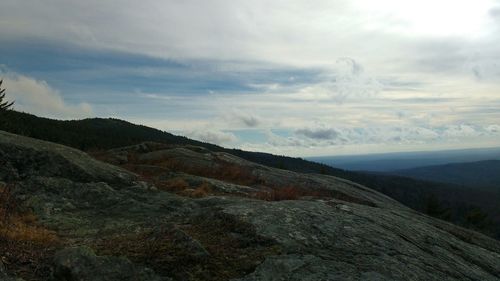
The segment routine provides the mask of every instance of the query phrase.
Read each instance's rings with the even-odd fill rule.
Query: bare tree
[[[15,103],[13,102],[5,101],[5,102],[3,101],[5,97],[5,89],[2,89],[1,86],[3,82],[3,80],[0,80],[0,112],[2,111],[9,110],[12,106]]]

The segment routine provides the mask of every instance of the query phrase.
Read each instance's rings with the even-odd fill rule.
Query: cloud
[[[365,74],[362,65],[352,58],[339,58],[334,65],[335,73],[330,85],[333,94],[338,101],[342,101],[349,97],[369,97],[378,93],[382,88],[381,83],[374,78]]]
[[[220,122],[224,122],[229,125],[230,124],[235,127],[244,126],[242,127],[251,128],[255,128],[262,124],[262,119],[253,114],[248,113],[243,110],[238,111],[234,110],[230,113],[226,114],[221,118]]]
[[[88,117],[92,116],[92,108],[88,103],[70,104],[64,101],[58,90],[52,88],[47,82],[19,74],[10,72],[0,73],[4,80],[3,86],[6,88],[7,97],[11,100],[15,100],[14,108],[19,111],[23,111],[47,117],[67,119]]]
[[[492,17],[496,20],[500,20],[500,7],[495,7],[491,9],[490,8],[489,15]]]
[[[246,126],[250,127],[254,127],[258,126],[260,122],[256,117],[252,116],[240,116],[241,120]]]
[[[324,128],[312,129],[306,128],[304,129],[299,129],[294,132],[298,135],[301,135],[312,139],[329,140],[335,139],[335,138],[339,137],[339,133],[334,129],[330,128]]]
[[[407,53],[406,47],[412,43],[410,39],[416,37],[425,39],[439,31],[440,35],[447,34],[468,38],[471,32],[490,29],[481,20],[482,10],[490,8],[490,1],[480,1],[459,3],[448,1],[421,1],[403,4],[390,0],[375,4],[365,0],[317,1],[312,5],[306,1],[274,1],[256,0],[251,2],[215,0],[209,2],[192,0],[178,1],[163,1],[145,0],[140,2],[112,0],[105,1],[89,0],[84,4],[77,1],[53,0],[47,2],[31,1],[3,0],[0,5],[0,33],[3,38],[24,38],[37,37],[52,41],[69,42],[88,47],[130,51],[165,58],[204,58],[222,60],[270,61],[299,65],[323,64],[340,56],[381,58],[381,53],[389,53],[400,60],[402,55],[415,55]],[[446,22],[441,16],[446,13]]]
[[[485,128],[476,128],[473,126],[465,124],[460,124],[458,125],[454,125],[446,126],[446,127],[442,129],[441,135],[444,137],[449,137],[453,138],[462,137],[475,137],[479,136],[483,133],[485,132],[496,133],[487,129],[491,128],[489,126]]]
[[[384,87],[380,81],[374,77],[367,74],[364,70],[363,66],[353,58],[343,57],[345,58],[338,58],[335,63],[326,68],[315,83],[306,85],[298,89],[298,92],[295,96],[300,99],[323,100],[330,100],[340,104],[349,101],[371,98],[378,94]]]
[[[2,0],[0,4],[0,61],[21,75],[6,84],[9,98],[16,92],[17,108],[37,114],[70,118],[89,115],[93,112],[100,116],[111,115],[129,120],[148,120],[145,124],[179,132],[190,132],[191,136],[201,140],[238,146],[253,140],[244,134],[236,136],[226,132],[243,130],[267,132],[268,141],[262,149],[272,149],[282,155],[281,147],[288,147],[291,155],[306,154],[311,147],[319,149],[350,145],[371,144],[376,152],[380,145],[421,144],[422,149],[435,147],[437,143],[492,136],[498,129],[495,124],[499,120],[500,42],[499,10],[492,1],[420,1],[318,0],[312,5],[306,0],[202,1],[107,0],[71,1],[58,0],[36,1]],[[19,91],[8,85],[15,83]]]
[[[231,145],[238,141],[238,138],[232,133],[213,130],[205,130],[197,131],[199,130],[196,130],[186,133],[186,136],[204,142],[206,142],[219,145]]]
[[[474,139],[481,137],[488,137],[492,138],[500,136],[500,126],[495,124],[485,126],[460,124],[435,127],[413,126],[397,127],[381,127],[365,128],[361,127],[357,128],[339,127],[331,128],[325,127],[313,129],[309,128],[296,129],[293,136],[285,137],[270,132],[267,134],[268,140],[268,145],[276,147],[294,147],[298,148],[323,147],[325,148],[348,145],[372,145],[383,144],[387,145],[416,144],[431,144],[439,142],[457,142]]]
[[[485,128],[487,132],[495,134],[500,133],[500,125],[497,125],[493,124],[491,125],[487,125]]]

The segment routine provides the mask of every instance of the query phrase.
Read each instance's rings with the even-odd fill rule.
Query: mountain
[[[80,120],[63,121],[44,118],[25,113],[10,111],[0,122],[0,130],[57,143],[86,151],[97,157],[101,153],[110,149],[139,144],[145,142],[153,142],[171,145],[188,145],[202,147],[214,152],[224,152],[258,164],[300,173],[312,173],[335,176],[358,183],[380,192],[394,199],[415,210],[470,228],[480,231],[495,238],[500,239],[500,194],[489,190],[474,190],[456,185],[418,180],[405,177],[389,175],[382,175],[348,171],[335,168],[319,163],[309,161],[302,159],[257,152],[251,152],[234,149],[228,149],[218,146],[193,140],[144,126],[134,124],[121,120],[96,118]]]
[[[452,163],[472,162],[486,160],[500,160],[500,148],[482,148],[468,149],[432,151],[403,152],[360,155],[311,157],[307,159],[329,165],[335,167],[349,170],[360,171],[388,172],[396,170],[408,169],[425,166],[436,165],[440,165]]]
[[[453,163],[442,165],[427,166],[410,169],[399,170],[388,172],[390,174],[439,182],[450,183],[475,188],[492,188],[500,191],[500,160],[489,160],[484,161],[461,163]]]
[[[479,233],[419,213],[378,192],[353,182],[333,176],[296,172],[264,166],[225,152],[213,151],[201,146],[150,142],[100,151],[93,157],[74,148],[0,131],[0,215],[0,280],[50,280],[55,281],[78,280],[190,280],[223,280],[244,281],[291,280],[498,280],[500,276],[500,242]]]
[[[330,172],[342,173],[341,169],[335,169],[328,166],[296,158],[274,155],[266,153],[244,151],[236,149],[228,149],[215,145],[189,139],[185,137],[175,135],[149,127],[133,124],[122,120],[109,118],[96,118],[64,121],[39,117],[31,114],[14,111],[10,111],[0,122],[0,129],[9,132],[62,144],[86,151],[96,151],[136,144],[147,141],[175,144],[202,146],[213,151],[228,152],[248,160],[271,166],[303,172],[320,172],[324,170]]]

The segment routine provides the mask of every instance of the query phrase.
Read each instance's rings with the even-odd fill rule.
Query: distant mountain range
[[[443,165],[437,165],[398,170],[389,172],[387,173],[390,174],[425,180],[448,183],[476,188],[481,188],[486,187],[491,188],[495,188],[500,191],[500,160],[485,160],[487,161],[482,161],[462,163],[451,163]]]
[[[500,148],[477,148],[475,149],[465,149],[455,150],[433,151],[411,152],[388,153],[361,155],[337,156],[311,157],[307,159],[339,168],[355,171],[363,171],[386,172],[405,169],[409,169],[426,166],[437,165],[442,165],[452,163],[457,163],[481,161],[486,160],[500,160]]]
[[[62,144],[92,153],[125,146],[138,144],[147,141],[176,145],[191,145],[204,147],[214,152],[225,152],[253,162],[271,167],[302,173],[314,173],[334,176],[350,180],[378,191],[414,209],[464,226],[473,228],[500,239],[500,193],[489,190],[480,190],[472,189],[458,185],[420,180],[395,175],[355,172],[332,167],[325,164],[292,157],[273,155],[268,153],[252,152],[235,149],[228,149],[215,145],[189,139],[145,126],[133,124],[122,120],[97,118],[65,121],[38,117],[27,113],[11,111],[0,120],[0,130]],[[472,225],[467,217],[470,212],[478,210],[488,216],[488,224]]]

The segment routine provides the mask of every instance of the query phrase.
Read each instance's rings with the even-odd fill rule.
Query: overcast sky
[[[295,156],[329,155],[500,146],[500,1],[486,0],[465,1],[437,0],[402,1],[394,0],[322,0],[312,1],[276,0],[144,1],[90,0],[85,1],[51,0],[1,0],[0,5],[0,75],[4,80],[8,98],[16,100],[16,109],[43,116],[64,119],[92,117],[115,117],[225,146]]]

